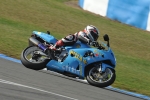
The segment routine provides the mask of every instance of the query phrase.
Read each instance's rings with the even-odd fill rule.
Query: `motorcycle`
[[[50,46],[54,45],[57,41],[55,37],[51,35],[49,31],[47,33],[45,32],[33,31],[31,36],[29,39],[29,46],[22,51],[21,56],[21,61],[23,65],[27,68],[35,70],[41,70],[45,68],[48,70],[54,71],[70,77],[76,78],[77,77],[80,79],[86,79],[88,83],[94,86],[102,87],[106,87],[114,83],[114,82],[116,78],[115,68],[116,64],[116,59],[114,54],[110,47],[109,41],[109,37],[106,33],[103,37],[104,39],[107,43],[102,42],[102,44],[98,43],[96,47],[91,47],[87,44],[83,43],[82,42],[78,40],[74,45],[70,46],[65,46],[58,48],[55,50],[47,49],[49,45]]]

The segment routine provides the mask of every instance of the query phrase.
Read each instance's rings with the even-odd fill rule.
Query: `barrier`
[[[137,1],[131,0],[79,0],[79,6],[85,10],[98,14],[102,16],[107,17],[113,20],[117,20],[118,21],[129,25],[134,26],[141,29],[150,31],[150,0],[135,0]]]

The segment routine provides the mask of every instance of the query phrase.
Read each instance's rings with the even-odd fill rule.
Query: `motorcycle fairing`
[[[53,43],[54,45],[57,41],[57,39],[51,35],[49,34],[47,34],[43,32],[33,31],[32,33],[38,36],[44,40],[49,43]]]
[[[114,56],[111,55],[111,51],[110,50],[106,51],[105,52],[94,48],[83,48],[79,49],[71,49],[70,48],[69,53],[66,59],[62,62],[57,61],[53,60],[52,60],[47,64],[47,68],[49,69],[54,68],[52,69],[56,69],[62,72],[66,71],[80,76],[80,77],[84,77],[85,73],[84,75],[85,72],[84,71],[86,66],[92,63],[98,62],[101,61],[108,60]],[[102,71],[106,71],[104,70],[108,67],[112,68],[114,67],[107,64],[103,63],[102,64]],[[93,56],[88,56],[84,57],[87,51],[88,53],[89,51],[93,53],[95,55]],[[110,54],[109,56],[107,52],[110,52]],[[107,55],[105,54],[106,52],[107,54]]]
[[[112,50],[110,48],[106,51],[102,51],[104,55],[105,59],[103,60],[109,60],[111,63],[111,67],[115,68],[116,64],[116,59]]]
[[[103,55],[101,50],[100,52],[98,49],[92,48],[82,48],[80,49],[72,49],[70,50],[68,55],[66,59],[62,62],[57,61],[53,60],[52,60],[46,65],[48,69],[52,69],[50,68],[56,69],[62,72],[66,71],[80,76],[83,77],[84,77],[85,74],[83,73],[85,73],[84,70],[86,66],[92,63],[100,61],[102,59],[106,59],[101,56]],[[88,56],[84,57],[84,55],[85,55],[87,51],[89,51],[93,52],[96,56]]]
[[[84,75],[85,68],[87,65],[95,63],[95,65],[97,61],[98,62],[102,63],[102,71],[106,71],[104,70],[109,67],[110,68],[114,69],[116,65],[115,60],[113,60],[114,58],[113,51],[112,53],[111,49],[105,50],[107,51],[97,49],[95,48],[82,48],[84,49],[80,48],[82,49],[71,49],[69,53],[70,53],[71,56],[72,53],[78,55],[74,57],[78,60],[78,61],[80,65],[82,68],[82,77],[84,77],[85,73]],[[86,52],[90,52],[94,54],[93,55],[85,56]],[[104,61],[110,61],[111,63],[111,65],[104,63],[102,62]],[[72,56],[71,60],[73,58]]]
[[[80,75],[80,70],[78,69],[79,63],[76,59],[72,59],[71,57],[71,60],[68,56],[64,62],[59,62],[55,60],[51,60],[46,66],[48,67],[46,68],[51,70],[52,69],[56,69],[60,71],[61,72],[67,71],[68,72],[78,75]]]
[[[87,61],[85,57],[83,57],[85,53],[87,50],[88,49],[71,49],[68,54],[67,58],[62,62],[56,61],[57,60],[52,60],[46,65],[48,69],[52,69],[51,68],[59,70],[62,72],[67,71],[74,74],[81,76],[84,76],[84,69],[87,64]]]
[[[101,63],[101,71],[104,72],[105,72],[106,68],[110,68],[113,69],[112,66],[109,65],[105,63]]]

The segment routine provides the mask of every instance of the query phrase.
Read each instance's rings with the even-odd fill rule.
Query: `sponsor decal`
[[[102,54],[96,49],[95,48],[94,53],[95,57],[103,56],[103,54]]]
[[[65,66],[63,66],[62,69],[66,71],[67,71],[80,75],[80,70],[77,70],[73,67],[71,67],[67,65]]]
[[[41,34],[41,32],[36,33],[39,34]]]
[[[84,63],[84,64],[88,64],[86,59],[82,59],[84,58],[79,54],[75,52],[72,50],[70,51],[70,55],[72,55],[80,61]]]

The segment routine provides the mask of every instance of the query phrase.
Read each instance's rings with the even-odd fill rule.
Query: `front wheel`
[[[27,68],[35,70],[41,70],[45,68],[47,63],[48,63],[49,59],[46,58],[48,57],[40,55],[39,52],[42,52],[42,50],[35,46],[31,46],[29,47],[28,47],[24,50],[22,51],[21,56],[21,61],[23,65]]]
[[[86,74],[86,78],[89,84],[100,87],[106,87],[114,83],[115,79],[116,79],[116,75],[114,70],[109,68],[106,68],[105,72],[99,72],[99,67],[93,67],[88,69]]]

